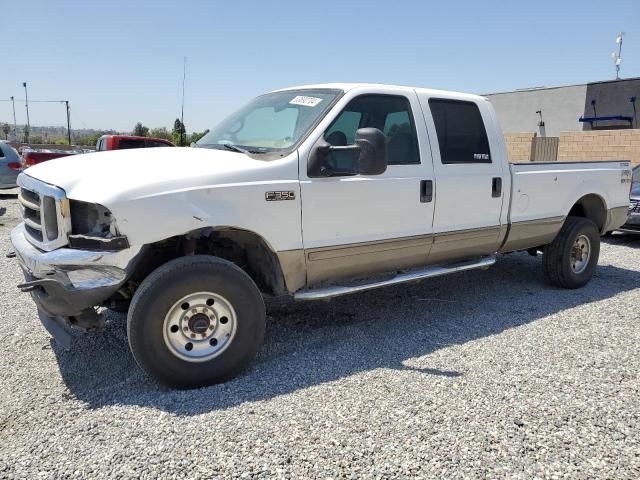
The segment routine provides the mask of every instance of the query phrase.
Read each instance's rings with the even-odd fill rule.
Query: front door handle
[[[428,203],[432,201],[433,197],[433,180],[422,180],[420,183],[420,203]]]
[[[494,177],[492,180],[492,196],[493,198],[497,198],[501,197],[502,193],[502,178],[500,177]]]

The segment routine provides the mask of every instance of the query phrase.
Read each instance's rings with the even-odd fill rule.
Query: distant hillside
[[[67,136],[67,131],[66,127],[54,126],[32,126],[30,128],[30,135],[38,135],[47,138],[52,138],[50,139],[65,137]],[[71,128],[72,136],[91,136],[97,134],[109,134],[124,133],[113,130],[78,129]],[[17,127],[18,135],[23,135],[24,131],[26,125],[22,125],[18,124]],[[9,123],[9,125],[13,132],[13,125]]]

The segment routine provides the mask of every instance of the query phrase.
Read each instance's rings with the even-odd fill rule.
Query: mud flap
[[[43,326],[61,347],[66,350],[70,350],[72,343],[72,336],[63,325],[59,317],[54,317],[49,315],[41,309],[38,309],[39,318]]]

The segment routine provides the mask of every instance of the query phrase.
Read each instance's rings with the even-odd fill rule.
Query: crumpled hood
[[[267,161],[254,159],[244,154],[204,148],[191,148],[161,147],[99,152],[65,157],[41,163],[26,170],[25,174],[45,182],[63,188],[70,199],[99,203],[106,206],[112,202],[118,202],[211,185],[266,180],[278,171],[279,160]]]

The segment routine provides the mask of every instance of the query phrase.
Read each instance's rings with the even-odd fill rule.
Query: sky
[[[0,68],[0,101],[15,96],[17,124],[26,123],[23,82],[27,81],[31,125],[64,126],[67,120],[63,104],[31,102],[35,100],[70,100],[72,127],[130,131],[138,120],[149,127],[171,126],[180,113],[183,59],[186,55],[185,122],[188,132],[208,129],[259,93],[287,86],[328,82],[376,82],[484,93],[530,87],[574,84],[616,78],[611,54],[617,47],[615,40],[618,31],[625,31],[621,77],[640,77],[640,0],[593,1],[539,0],[532,2],[485,0],[410,1],[396,0],[386,2],[333,0],[319,2],[289,1],[170,1],[0,0],[4,51]],[[0,122],[12,123],[11,102],[0,102]]]

